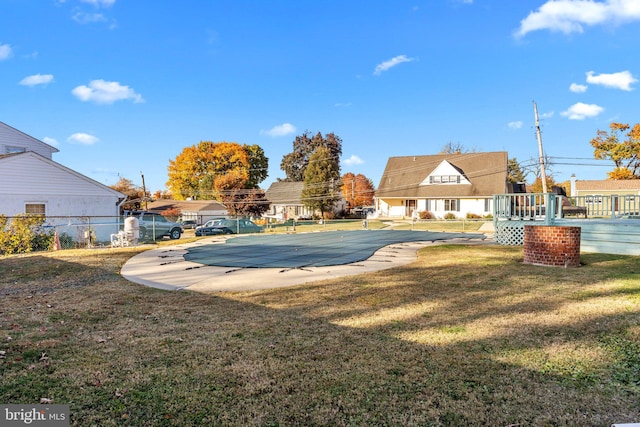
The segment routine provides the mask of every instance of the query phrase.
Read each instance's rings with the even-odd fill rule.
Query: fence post
[[[544,193],[545,202],[544,203],[546,207],[545,216],[545,222],[544,220],[545,225],[553,225],[555,217],[556,197],[555,193]]]

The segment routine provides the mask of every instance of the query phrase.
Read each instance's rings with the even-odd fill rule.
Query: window
[[[586,195],[585,202],[588,203],[594,203],[598,204],[602,203],[602,196],[600,195],[588,195],[587,197]]]
[[[444,202],[444,210],[447,211],[459,211],[459,200],[457,199],[445,199]]]
[[[494,201],[490,198],[486,198],[485,200],[484,198],[484,211],[487,212],[491,212],[492,210],[492,201]]]
[[[46,214],[46,207],[44,203],[26,203],[25,206],[25,213],[29,214],[44,215]]]
[[[432,184],[451,184],[449,183],[459,184],[461,180],[461,179],[460,175],[444,175],[440,176],[436,175],[437,176],[430,176],[429,179],[429,183]]]
[[[26,148],[22,147],[12,146],[6,146],[6,154],[19,153],[21,153],[26,152]]]

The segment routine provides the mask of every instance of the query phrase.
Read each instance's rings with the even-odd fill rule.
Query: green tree
[[[519,163],[515,157],[508,160],[507,169],[507,181],[510,183],[519,183],[526,182],[526,175],[521,168]]]
[[[332,157],[331,150],[327,147],[319,147],[310,155],[304,176],[304,184],[301,196],[303,203],[308,207],[314,210],[319,210],[324,219],[324,212],[331,212],[336,201],[339,200],[339,191],[340,171],[338,166]]]
[[[268,177],[268,159],[265,155],[264,150],[259,145],[253,144],[255,145],[243,145],[248,154],[250,167],[249,172],[249,178],[247,182],[247,188],[258,188],[258,185]]]
[[[613,161],[615,166],[614,170],[608,173],[609,179],[640,179],[640,124],[636,124],[632,127],[628,124],[613,122],[609,124],[610,131],[597,130],[597,137],[592,139],[590,142],[594,149],[594,157],[597,159]]]
[[[303,134],[296,137],[293,143],[293,151],[283,156],[281,163],[281,168],[286,174],[284,181],[297,182],[304,181],[305,171],[309,163],[311,155],[320,147],[326,147],[329,151],[329,158],[336,164],[332,167],[339,169],[339,163],[342,152],[342,142],[341,138],[331,132],[324,137],[319,131],[314,137],[309,131],[305,131]]]

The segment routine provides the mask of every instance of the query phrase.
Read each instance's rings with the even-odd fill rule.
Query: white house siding
[[[416,208],[412,210],[414,215],[418,216],[420,211],[428,211],[437,218],[443,218],[446,214],[451,213],[455,214],[459,218],[466,218],[467,214],[470,213],[482,216],[491,214],[492,210],[492,202],[486,203],[485,198],[469,199],[458,199],[459,205],[459,209],[455,211],[445,210],[445,199],[412,199],[416,201]],[[388,199],[379,201],[378,211],[381,217],[409,217],[413,215],[406,206],[406,199]],[[490,209],[486,210],[487,206]]]
[[[0,214],[11,216],[25,212],[25,204],[44,203],[47,217],[66,216],[78,217],[83,216],[119,216],[119,210],[118,203],[123,199],[124,195],[74,171],[32,152],[0,158]]]
[[[37,153],[46,158],[52,159],[52,154],[59,151],[59,150],[51,146],[1,122],[0,123],[0,155],[5,154],[9,154],[14,148],[24,148],[24,151],[31,151]]]
[[[7,195],[1,194],[0,213],[7,216],[13,216],[25,213],[25,204],[44,204],[47,217],[67,217],[117,217],[119,213],[118,211],[117,200],[110,196],[86,195],[81,197],[49,194]]]

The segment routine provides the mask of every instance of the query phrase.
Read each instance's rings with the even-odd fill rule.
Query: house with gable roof
[[[574,174],[571,178],[571,195],[574,199],[576,203],[586,207],[591,212],[595,213],[607,211],[608,212],[619,213],[624,212],[636,215],[640,214],[640,179],[626,180],[578,180]]]
[[[462,219],[469,214],[484,216],[492,213],[493,195],[507,193],[507,152],[486,152],[484,153],[463,153],[393,157],[389,158],[374,198],[377,215],[381,217],[417,217],[421,211],[427,211],[433,216],[441,218],[450,213]]]
[[[150,211],[160,213],[170,209],[177,209],[180,213],[181,220],[194,220],[199,224],[204,223],[211,219],[226,218],[229,214],[225,205],[215,200],[177,200],[160,199],[149,202],[145,208]]]
[[[301,196],[304,186],[303,182],[276,181],[272,183],[266,191],[265,196],[269,202],[269,210],[262,215],[265,217],[275,218],[279,220],[311,218],[313,214],[312,210],[305,206],[302,200]]]
[[[0,213],[9,217],[24,213],[39,214],[51,217],[53,222],[55,217],[93,217],[106,216],[117,217],[120,212],[120,205],[127,199],[125,195],[52,160],[53,154],[59,150],[0,121]]]

